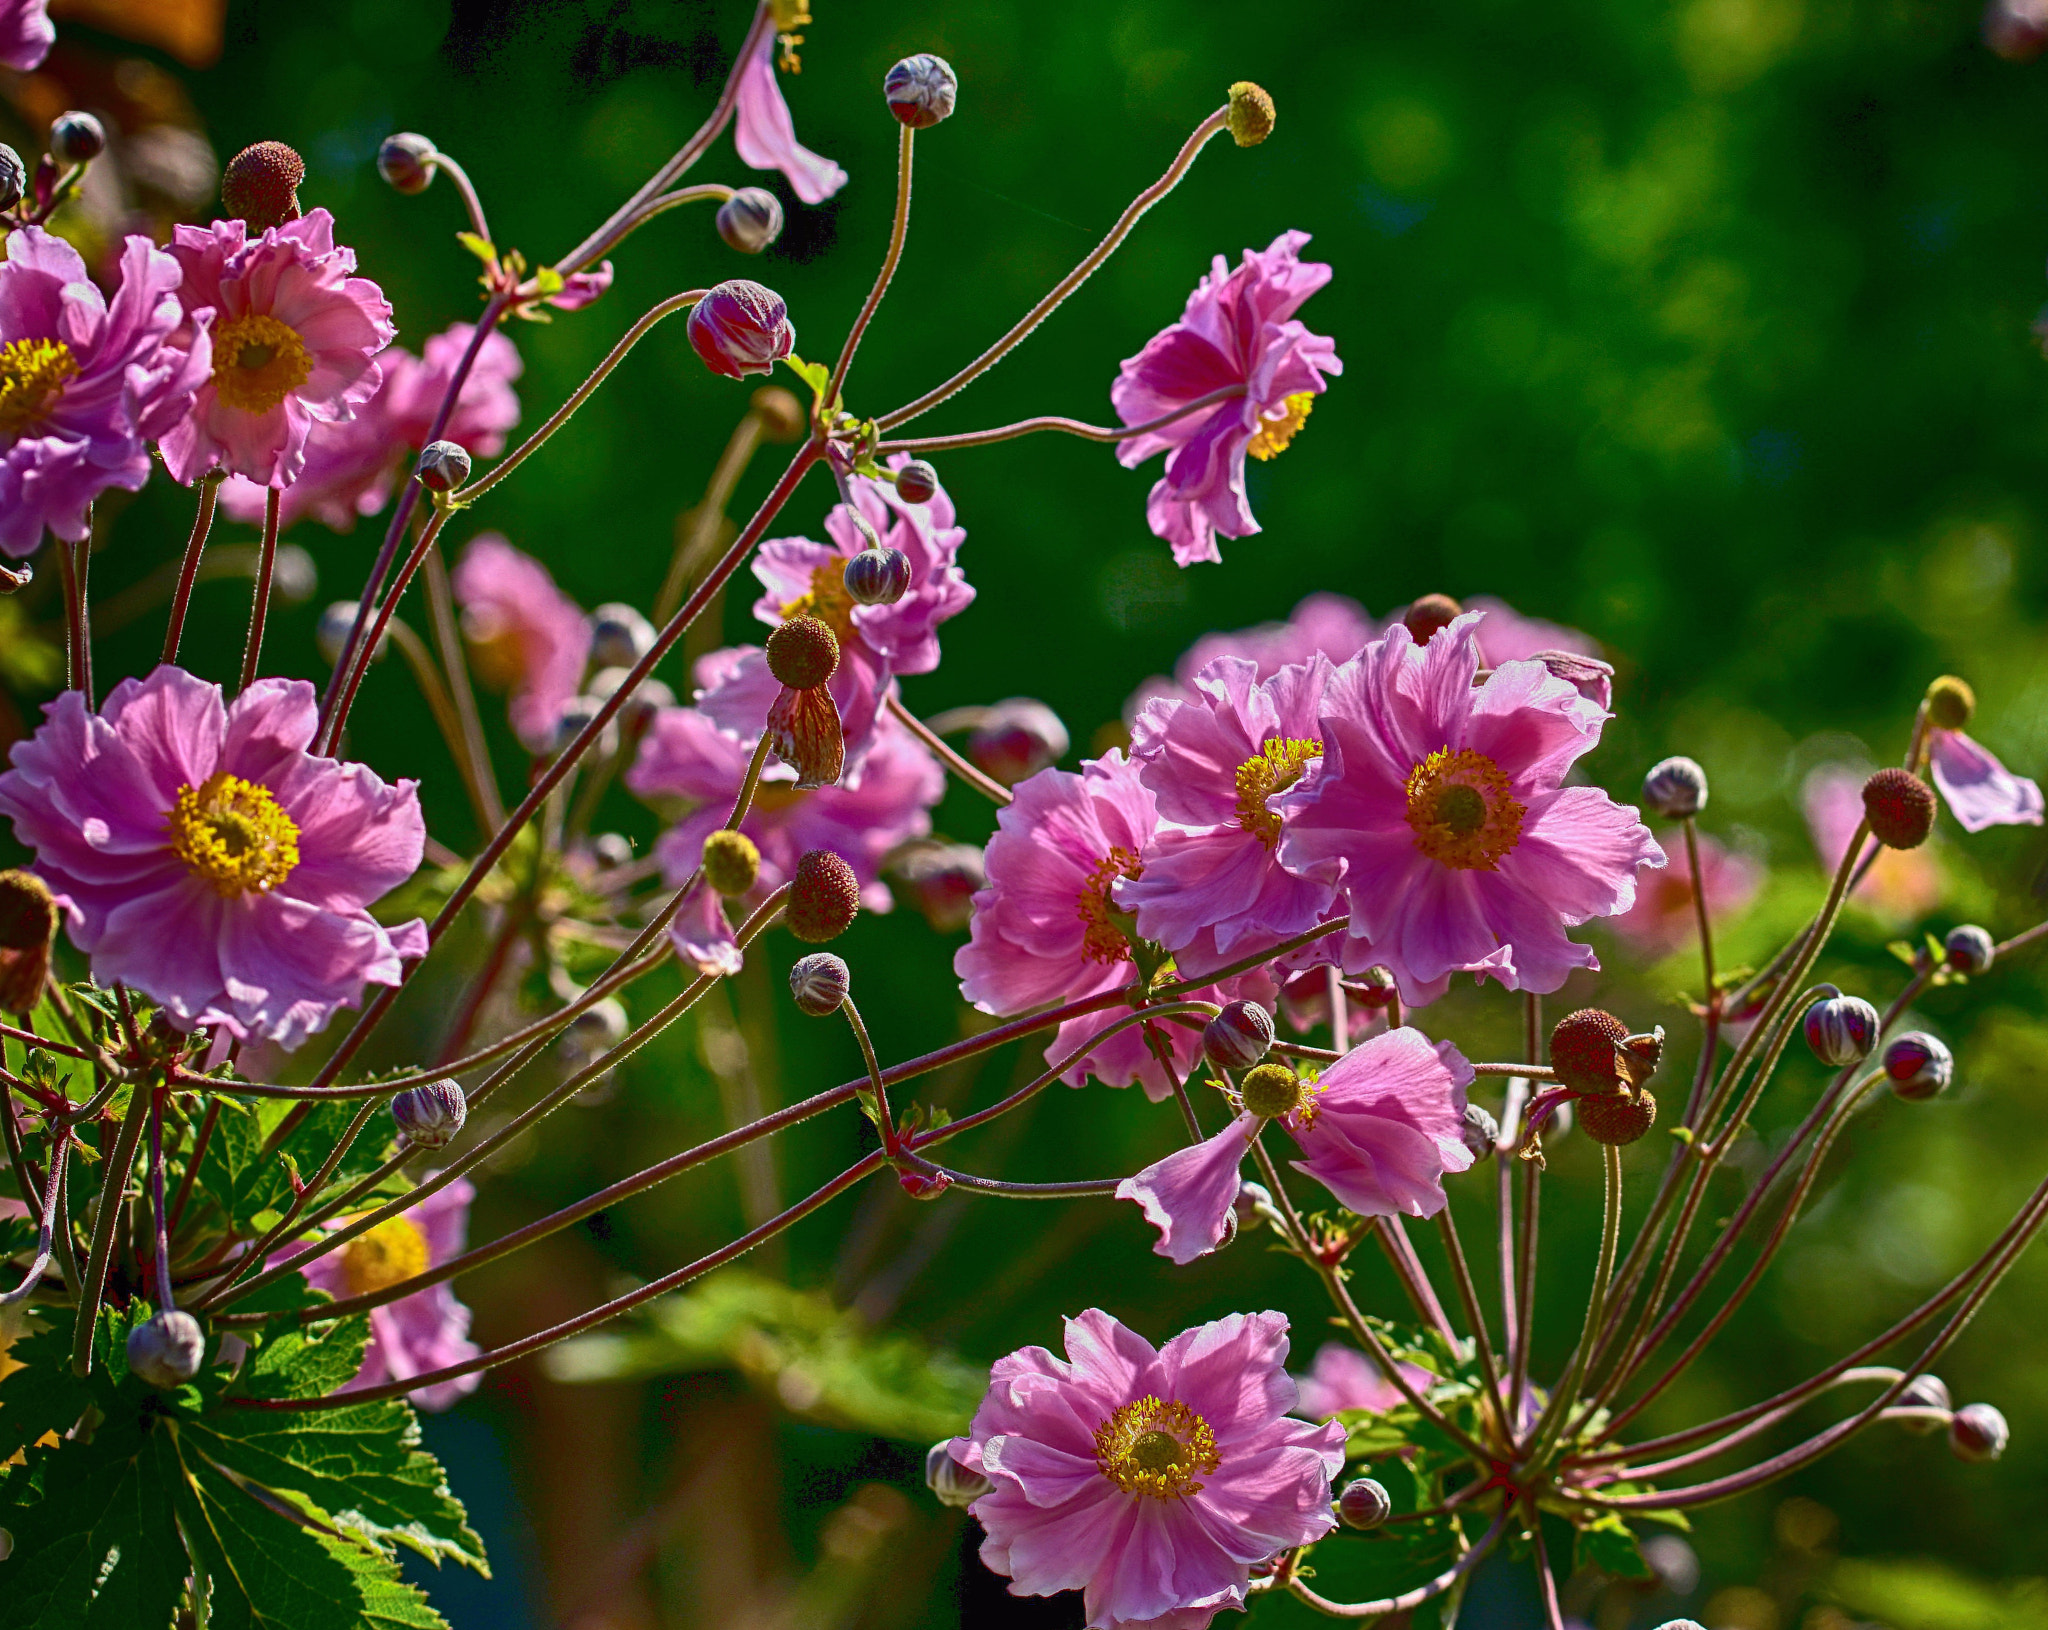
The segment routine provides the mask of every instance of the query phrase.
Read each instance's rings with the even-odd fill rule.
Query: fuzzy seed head
[[[1241,81],[1230,85],[1228,93],[1227,127],[1234,141],[1240,148],[1259,145],[1272,133],[1276,120],[1275,104],[1270,94],[1257,84],[1249,81]]]
[[[1973,689],[1965,680],[1952,675],[1945,675],[1934,680],[1925,692],[1929,722],[1941,729],[1959,730],[1968,724],[1976,709],[1976,700]]]
[[[1606,1145],[1623,1146],[1639,1141],[1654,1127],[1657,1115],[1656,1097],[1646,1091],[1639,1090],[1633,1093],[1586,1097],[1577,1101],[1577,1124],[1595,1141]]]
[[[860,886],[852,867],[840,856],[828,850],[813,850],[804,854],[796,864],[784,916],[787,927],[801,941],[816,944],[826,943],[842,934],[859,914]]]
[[[1934,789],[1904,768],[1892,767],[1876,771],[1864,785],[1862,798],[1872,832],[1886,847],[1904,850],[1915,848],[1925,841],[1933,827],[1937,805]]]
[[[839,666],[839,643],[830,626],[818,618],[806,614],[793,617],[770,633],[765,643],[768,668],[777,681],[793,690],[813,690],[826,684]]]
[[[1618,1093],[1628,1078],[1621,1057],[1621,1045],[1630,1035],[1624,1022],[1602,1010],[1587,1008],[1570,1013],[1553,1028],[1549,1046],[1550,1063],[1561,1083],[1581,1093]]]
[[[743,896],[754,887],[759,873],[760,853],[753,840],[740,831],[728,828],[715,831],[705,839],[701,862],[705,880],[714,891],[728,898]]]
[[[266,141],[249,146],[230,160],[224,171],[221,186],[222,207],[229,216],[243,220],[252,235],[297,219],[301,213],[296,190],[307,174],[303,158],[293,149],[282,142]]]

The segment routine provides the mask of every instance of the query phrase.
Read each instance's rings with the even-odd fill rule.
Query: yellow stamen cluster
[[[785,622],[800,616],[810,616],[826,623],[843,646],[853,634],[852,613],[855,603],[844,584],[845,561],[836,558],[813,569],[809,591],[782,605],[779,612]]]
[[[0,345],[0,434],[19,435],[38,425],[54,406],[66,383],[78,373],[78,365],[68,346],[54,339],[16,339]]]
[[[340,1253],[341,1269],[350,1294],[356,1296],[374,1293],[423,1273],[430,1265],[430,1254],[424,1235],[416,1223],[401,1215],[377,1225],[343,1247]]]
[[[1123,1491],[1165,1500],[1182,1498],[1201,1491],[1200,1475],[1214,1473],[1220,1464],[1213,1431],[1200,1415],[1181,1402],[1168,1403],[1149,1395],[1120,1407],[1094,1434],[1098,1463],[1105,1477]]]
[[[1110,890],[1118,879],[1139,877],[1142,869],[1137,853],[1121,846],[1114,846],[1092,869],[1077,899],[1077,915],[1085,926],[1083,953],[1091,961],[1114,963],[1132,959],[1129,943],[1114,919]]]
[[[1526,808],[1511,796],[1511,784],[1491,758],[1466,748],[1454,752],[1444,747],[1414,767],[1406,783],[1407,819],[1414,832],[1417,850],[1454,869],[1495,869],[1500,859],[1513,850],[1519,840]]]
[[[1252,457],[1262,460],[1270,460],[1286,449],[1303,426],[1313,407],[1315,392],[1298,392],[1286,397],[1278,414],[1265,418],[1247,446],[1247,451]]]
[[[794,74],[801,72],[801,62],[796,50],[804,41],[804,36],[794,31],[810,24],[813,18],[804,0],[770,0],[771,21],[777,32],[779,51],[778,67],[783,71]]]
[[[1294,785],[1300,778],[1309,762],[1322,754],[1323,746],[1319,740],[1286,739],[1276,738],[1264,744],[1260,754],[1245,761],[1235,772],[1237,820],[1242,829],[1255,835],[1268,850],[1276,848],[1281,833],[1282,817],[1267,807],[1267,800]]]
[[[213,337],[214,364],[212,382],[221,400],[232,408],[256,414],[269,412],[311,375],[312,357],[295,329],[269,315],[251,313],[232,319],[217,330]]]
[[[172,850],[178,858],[224,897],[268,892],[287,877],[299,863],[298,826],[263,786],[223,773],[212,776],[200,788],[182,787],[167,818]]]

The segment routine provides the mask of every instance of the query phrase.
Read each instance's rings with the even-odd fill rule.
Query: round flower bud
[[[705,838],[700,862],[705,880],[714,891],[729,898],[745,895],[753,888],[758,878],[760,853],[753,840],[740,831],[728,828],[714,831]]]
[[[1894,767],[1878,770],[1866,782],[1861,794],[1872,833],[1887,847],[1904,850],[1915,848],[1925,841],[1933,827],[1937,805],[1935,793],[1924,781],[1903,768]]]
[[[938,492],[938,476],[932,465],[922,460],[910,460],[895,472],[897,496],[907,503],[920,504],[929,502]]]
[[[592,616],[592,639],[590,661],[597,668],[631,668],[653,647],[657,632],[650,620],[634,607],[626,603],[612,602],[598,606]]]
[[[431,183],[437,170],[435,144],[429,139],[416,133],[402,132],[387,137],[380,145],[376,157],[376,166],[381,177],[398,192],[405,195],[415,195],[424,191]]]
[[[912,129],[926,129],[951,116],[957,100],[957,76],[946,60],[929,53],[918,53],[898,61],[885,75],[884,94],[890,110],[900,123]]]
[[[1710,794],[1705,770],[1694,760],[1684,756],[1672,756],[1653,766],[1646,776],[1643,786],[1643,802],[1654,813],[1667,819],[1680,819],[1695,816],[1706,807]]]
[[[1205,1026],[1202,1036],[1203,1049],[1210,1062],[1219,1069],[1248,1070],[1260,1062],[1271,1048],[1275,1036],[1272,1015],[1264,1007],[1246,1000],[1235,1000],[1225,1005]]]
[[[573,1019],[558,1040],[557,1047],[563,1062],[572,1070],[582,1068],[619,1043],[630,1029],[630,1017],[623,1004],[615,998],[606,997],[586,1008]]]
[[[1271,134],[1276,118],[1275,104],[1270,94],[1253,82],[1241,81],[1229,86],[1226,124],[1237,146],[1246,147],[1260,144]]]
[[[600,865],[607,867],[618,867],[630,863],[634,856],[634,846],[631,839],[618,832],[601,832],[591,839],[591,853]]]
[[[27,169],[19,153],[9,145],[0,142],[0,209],[10,209],[21,200],[26,190],[28,179]]]
[[[391,1104],[391,1114],[401,1136],[412,1146],[439,1149],[452,1141],[462,1129],[467,1115],[466,1097],[460,1085],[452,1079],[443,1079],[405,1090],[396,1095]]]
[[[812,690],[828,683],[839,663],[839,644],[830,626],[814,616],[800,615],[787,620],[768,635],[765,645],[767,666],[776,681],[794,690]]]
[[[1966,1406],[1955,1413],[1949,1425],[1949,1447],[1958,1458],[1971,1463],[1984,1463],[1998,1460],[2005,1451],[2009,1438],[2009,1427],[2001,1411],[1989,1404],[1978,1403]]]
[[[1879,1014],[1872,1004],[1860,998],[1838,994],[1817,1000],[1804,1016],[1804,1031],[1808,1046],[1821,1063],[1834,1067],[1849,1066],[1869,1056],[1882,1032]]]
[[[1434,593],[1421,596],[1411,604],[1403,615],[1402,622],[1418,645],[1426,644],[1436,632],[1447,626],[1464,612],[1461,603],[1449,595]]]
[[[552,751],[559,753],[568,749],[581,733],[595,721],[604,704],[604,698],[588,695],[579,695],[566,704],[556,719]],[[598,735],[596,750],[602,755],[609,755],[617,750],[617,716]]]
[[[1464,1112],[1462,1134],[1463,1143],[1475,1160],[1484,1160],[1497,1150],[1499,1129],[1496,1118],[1480,1104],[1468,1103]]]
[[[1391,969],[1383,965],[1373,965],[1354,979],[1346,981],[1345,990],[1361,1008],[1375,1012],[1390,1009],[1398,997],[1398,987]]]
[[[322,613],[316,625],[315,638],[316,648],[323,659],[331,666],[338,663],[359,611],[359,603],[354,601],[338,601],[329,605]],[[373,654],[373,660],[382,660],[389,643],[388,625]]]
[[[446,493],[460,487],[469,477],[471,470],[470,454],[459,444],[445,439],[429,443],[422,451],[416,465],[416,477],[429,492]]]
[[[1241,1084],[1241,1097],[1246,1112],[1269,1119],[1285,1116],[1300,1104],[1301,1084],[1294,1071],[1279,1063],[1265,1063],[1256,1066],[1245,1075]]]
[[[814,1017],[827,1016],[839,1010],[850,990],[850,970],[844,960],[834,954],[821,952],[804,955],[791,968],[789,978],[792,995],[800,1011]]]
[[[762,433],[769,441],[781,444],[793,443],[802,439],[808,428],[807,414],[803,405],[793,393],[776,386],[764,386],[755,390],[750,402],[751,410],[760,421]]]
[[[1247,1180],[1241,1182],[1237,1193],[1232,1202],[1232,1218],[1239,1227],[1249,1226],[1258,1219],[1260,1207],[1272,1208],[1273,1204],[1271,1193],[1261,1184]]]
[[[911,586],[912,568],[908,556],[898,548],[865,549],[847,561],[843,576],[845,588],[855,602],[864,605],[894,604],[902,599]]]
[[[961,1464],[952,1457],[948,1441],[941,1440],[929,1449],[925,1464],[925,1480],[930,1491],[941,1504],[958,1509],[964,1508],[983,1495],[994,1491],[991,1480]]]
[[[1893,1094],[1906,1101],[1924,1101],[1937,1096],[1949,1086],[1953,1078],[1954,1062],[1949,1048],[1935,1037],[1922,1032],[1910,1032],[1896,1038],[1886,1047],[1882,1056],[1882,1068],[1891,1081]]]
[[[1930,684],[1925,694],[1929,722],[1940,729],[1960,730],[1969,722],[1975,711],[1976,701],[1972,687],[1957,676],[1940,676]]]
[[[50,967],[52,947],[59,922],[59,912],[54,895],[41,878],[25,869],[0,870],[0,1011],[27,1015],[42,999]]]
[[[89,113],[74,110],[60,114],[50,128],[48,148],[51,157],[62,165],[76,165],[90,162],[104,152],[106,145],[106,133],[100,121]]]
[[[1898,1401],[1899,1406],[1953,1412],[1952,1398],[1944,1382],[1936,1375],[1924,1374],[1914,1378],[1905,1388]],[[1908,1431],[1920,1435],[1931,1434],[1944,1423],[1926,1419],[1906,1419],[1898,1423]]]
[[[204,1357],[205,1335],[197,1320],[189,1313],[174,1308],[157,1313],[130,1331],[126,1344],[128,1366],[135,1375],[149,1385],[166,1391],[188,1383],[199,1371]]]
[[[221,201],[227,215],[243,220],[252,235],[299,218],[301,211],[296,190],[307,174],[303,158],[284,142],[264,141],[244,149],[227,163],[221,181]]]
[[[756,282],[737,278],[714,286],[692,311],[687,324],[688,337],[701,358],[713,372],[731,378],[771,373],[774,363],[792,355],[795,335],[783,298]]]
[[[756,254],[763,252],[778,239],[784,228],[784,213],[780,203],[773,193],[759,187],[746,187],[738,190],[720,206],[716,216],[716,229],[724,242],[739,253]]]
[[[1590,1138],[1605,1145],[1624,1146],[1640,1140],[1654,1127],[1657,1115],[1656,1098],[1646,1090],[1632,1093],[1585,1097],[1577,1101],[1578,1123]]]
[[[887,864],[900,901],[906,897],[936,932],[949,933],[966,927],[971,920],[973,896],[987,884],[984,851],[975,845],[924,839],[905,844],[892,853]]]
[[[1371,1478],[1358,1478],[1345,1485],[1338,1499],[1338,1515],[1345,1526],[1357,1530],[1369,1530],[1381,1527],[1392,1513],[1391,1496],[1383,1485]]]
[[[985,721],[969,738],[968,755],[978,768],[1008,787],[1057,762],[1069,749],[1069,735],[1059,717],[1044,703],[1021,697],[1001,701],[989,709]]]
[[[826,943],[843,933],[858,915],[861,888],[852,867],[840,856],[828,850],[810,850],[800,857],[794,872],[783,918],[792,935],[808,943]]]
[[[1995,957],[1995,943],[1987,930],[1975,925],[1960,925],[1950,931],[1945,940],[1948,966],[1959,973],[1980,974],[1989,970]]]
[[[1549,1061],[1560,1082],[1576,1091],[1588,1093],[1613,1093],[1619,1091],[1626,1079],[1619,1050],[1629,1034],[1623,1021],[1602,1010],[1587,1008],[1569,1014],[1554,1026],[1549,1043]]]

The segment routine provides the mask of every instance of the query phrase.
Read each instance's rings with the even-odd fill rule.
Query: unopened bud
[[[1587,1136],[1604,1145],[1623,1146],[1639,1141],[1654,1127],[1657,1115],[1656,1098],[1645,1089],[1633,1093],[1589,1096],[1577,1101],[1577,1119]]]
[[[1698,1621],[1691,1619],[1674,1619],[1664,1623],[1655,1630],[1706,1630]]]
[[[1819,1061],[1834,1068],[1851,1065],[1869,1056],[1875,1047],[1882,1029],[1879,1014],[1872,1004],[1860,998],[1837,994],[1817,1000],[1807,1011],[1803,1023],[1807,1044]]]
[[[1998,1460],[2005,1451],[2009,1438],[2009,1427],[2001,1411],[1989,1404],[1979,1403],[1966,1406],[1955,1413],[1949,1425],[1949,1447],[1958,1458],[1971,1463],[1984,1463]]]
[[[894,604],[902,599],[911,586],[912,568],[908,556],[901,550],[892,548],[867,548],[849,559],[843,572],[843,581],[848,594],[858,605]]]
[[[401,1136],[412,1146],[439,1149],[451,1142],[462,1130],[467,1114],[467,1102],[462,1088],[455,1080],[446,1078],[405,1090],[394,1097],[391,1106],[392,1117]]]
[[[756,254],[763,252],[778,239],[784,228],[784,213],[780,203],[773,193],[758,187],[738,189],[718,210],[716,220],[717,233],[729,247],[741,253]]]
[[[1692,758],[1674,755],[1658,763],[1648,772],[1643,785],[1643,802],[1654,813],[1667,819],[1681,819],[1695,816],[1707,806],[1709,795],[1708,781],[1703,768]]]
[[[1042,702],[1024,698],[1012,698],[993,705],[984,723],[970,735],[967,754],[979,768],[1004,785],[1011,786],[1052,765],[1065,755],[1069,746],[1069,734],[1058,716]]]
[[[222,207],[230,217],[242,219],[252,235],[299,218],[301,212],[296,190],[307,174],[303,158],[283,142],[267,141],[254,144],[232,158],[223,171],[221,190]]]
[[[1250,1070],[1241,1082],[1241,1100],[1248,1113],[1267,1119],[1283,1117],[1298,1107],[1301,1099],[1301,1083],[1294,1071],[1279,1063],[1264,1063]]]
[[[1265,1007],[1247,1000],[1236,1000],[1227,1004],[1207,1023],[1202,1034],[1203,1049],[1210,1062],[1220,1070],[1247,1070],[1258,1064],[1270,1050],[1274,1039],[1274,1019]]]
[[[600,605],[592,615],[592,637],[590,661],[597,668],[632,668],[653,647],[657,632],[650,620],[631,604],[614,602]]]
[[[12,563],[0,561],[0,595],[11,595],[29,586],[34,581],[34,569],[29,561]]]
[[[814,1017],[824,1017],[839,1011],[850,990],[850,969],[843,959],[831,953],[813,953],[800,958],[791,968],[789,978],[792,995],[799,1011]]]
[[[899,1187],[906,1197],[918,1201],[933,1201],[938,1199],[952,1186],[953,1178],[944,1172],[921,1173],[909,1170],[900,1170],[897,1174]]]
[[[310,552],[297,544],[283,544],[278,547],[273,561],[272,586],[274,594],[289,604],[304,604],[318,589],[318,566]]]
[[[1952,1396],[1940,1376],[1924,1374],[1914,1378],[1903,1391],[1898,1401],[1901,1407],[1935,1410],[1953,1413]],[[1944,1423],[1930,1419],[1909,1419],[1899,1422],[1907,1431],[1920,1435],[1927,1435],[1939,1429]]]
[[[1495,1152],[1498,1146],[1499,1130],[1496,1118],[1480,1104],[1468,1103],[1464,1112],[1461,1135],[1464,1145],[1475,1161],[1483,1160]]]
[[[840,654],[837,638],[829,625],[814,616],[800,615],[787,620],[770,633],[765,643],[766,661],[771,674],[781,684],[795,690],[812,690],[827,684],[838,667]]]
[[[1932,681],[1925,694],[1929,722],[1940,729],[1959,730],[1968,724],[1976,709],[1976,700],[1973,689],[1967,682],[1956,676],[1942,676]]]
[[[715,285],[691,312],[686,330],[699,356],[713,372],[732,378],[771,373],[774,363],[792,355],[795,334],[783,298],[756,282],[739,278]]]
[[[433,141],[417,133],[401,132],[385,138],[376,154],[376,166],[381,177],[398,192],[405,195],[415,195],[424,191],[431,183],[438,167],[435,162],[437,152]]]
[[[593,856],[599,864],[605,867],[618,867],[630,863],[634,855],[634,846],[631,839],[618,832],[602,832],[592,838],[590,848]]]
[[[13,208],[22,198],[26,190],[28,179],[27,169],[19,153],[9,145],[0,142],[0,210]]]
[[[551,751],[559,753],[567,750],[585,730],[593,724],[603,708],[605,699],[585,694],[577,696],[564,705],[555,722]],[[598,735],[596,749],[601,756],[616,752],[618,743],[617,721],[615,717]]]
[[[1618,1092],[1628,1079],[1620,1046],[1629,1036],[1625,1023],[1603,1010],[1587,1008],[1569,1014],[1554,1026],[1549,1043],[1549,1061],[1560,1083],[1578,1092],[1602,1094]]]
[[[1884,1050],[1881,1066],[1891,1081],[1893,1094],[1904,1100],[1918,1102],[1936,1097],[1949,1086],[1953,1078],[1954,1062],[1949,1048],[1937,1038],[1922,1032],[1909,1032],[1894,1039]]]
[[[760,852],[753,840],[740,831],[726,828],[708,834],[703,846],[701,864],[705,880],[714,891],[728,898],[743,896],[754,887],[759,874]]]
[[[51,126],[48,145],[49,154],[61,165],[87,164],[105,151],[106,133],[100,121],[89,113],[74,110],[60,114]]]
[[[1964,974],[1980,974],[1989,970],[1995,958],[1995,942],[1988,931],[1977,925],[1959,925],[1948,933],[1944,942],[1949,968]]]
[[[896,62],[885,76],[884,93],[890,110],[900,123],[912,129],[927,129],[953,114],[958,86],[956,73],[944,59],[929,53],[918,53]]]
[[[1369,1530],[1381,1527],[1392,1513],[1392,1500],[1386,1488],[1376,1480],[1369,1478],[1358,1478],[1345,1485],[1338,1499],[1338,1514],[1344,1525],[1355,1530]]]
[[[763,435],[771,442],[786,444],[802,440],[808,428],[808,419],[803,405],[793,393],[776,386],[763,386],[755,391],[750,402],[751,411],[759,419]]]
[[[445,493],[460,487],[469,477],[471,470],[470,454],[459,444],[448,439],[430,442],[422,451],[416,465],[416,479],[430,492]]]
[[[1248,1227],[1258,1220],[1261,1206],[1271,1210],[1273,1206],[1272,1195],[1264,1186],[1256,1182],[1245,1180],[1240,1182],[1238,1191],[1232,1202],[1232,1216],[1239,1227]]]
[[[1253,82],[1241,81],[1230,85],[1228,94],[1227,126],[1237,146],[1246,147],[1260,144],[1272,133],[1276,118],[1275,104],[1270,94]]]
[[[1937,807],[1935,794],[1928,784],[1904,768],[1892,767],[1876,771],[1865,783],[1861,795],[1872,834],[1887,847],[1903,850],[1915,848],[1925,841],[1932,829]]]
[[[939,1441],[929,1449],[925,1464],[925,1480],[930,1491],[941,1504],[962,1510],[982,1496],[993,1491],[994,1485],[987,1477],[966,1467],[952,1457],[949,1441]]]
[[[170,1391],[190,1381],[199,1371],[204,1357],[205,1335],[198,1322],[191,1314],[175,1308],[157,1313],[130,1331],[125,1345],[129,1370],[150,1386]]]
[[[1424,645],[1440,630],[1450,625],[1464,611],[1461,603],[1452,597],[1441,593],[1432,593],[1420,597],[1411,604],[1403,615],[1402,621],[1417,645]]]
[[[849,928],[859,911],[860,885],[852,867],[840,856],[828,850],[811,850],[801,856],[794,871],[783,921],[797,939],[814,944],[829,942]]]
[[[896,494],[905,502],[915,504],[928,503],[939,490],[938,476],[932,465],[925,461],[912,459],[895,471]]]
[[[59,912],[53,893],[39,876],[23,869],[0,870],[0,1011],[26,1015],[39,1004],[47,981]]]
[[[1367,968],[1362,974],[1345,982],[1345,989],[1357,1005],[1368,1011],[1375,1012],[1390,1009],[1398,998],[1398,984],[1391,969],[1380,963]]]

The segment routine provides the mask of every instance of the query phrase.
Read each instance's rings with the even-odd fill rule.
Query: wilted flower
[[[1988,749],[1960,730],[1930,728],[1929,765],[1932,781],[1963,830],[1974,833],[1995,825],[2044,823],[2043,792],[2035,781],[2013,774]]]
[[[495,533],[484,533],[470,542],[450,579],[454,598],[462,610],[464,633],[476,671],[484,683],[510,692],[509,713],[515,731],[530,751],[541,754],[554,748],[557,723],[579,693],[591,649],[592,625],[580,608],[557,588],[548,569]]]
[[[839,165],[803,147],[796,138],[792,116],[776,79],[777,35],[764,29],[759,46],[739,70],[734,129],[735,148],[743,162],[756,169],[782,171],[799,200],[815,205],[828,199],[846,183],[848,175]]]

